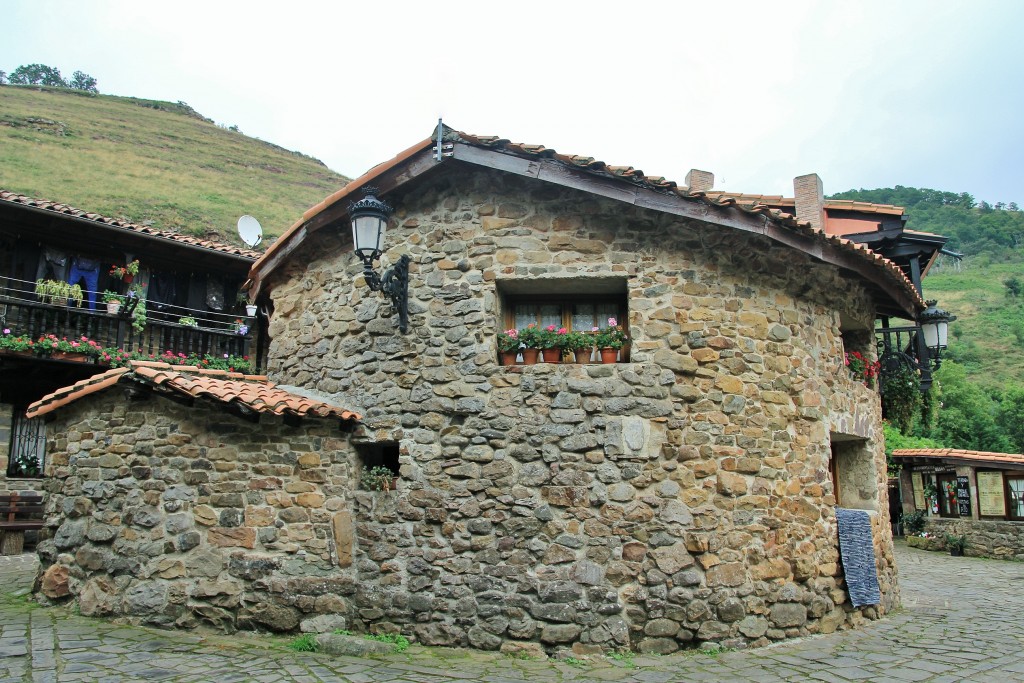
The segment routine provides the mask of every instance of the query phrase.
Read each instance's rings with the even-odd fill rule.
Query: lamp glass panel
[[[928,348],[932,349],[937,348],[939,341],[938,324],[931,322],[920,325],[924,336],[925,344]]]
[[[943,349],[947,348],[948,323],[942,321],[937,324],[938,347]]]
[[[383,238],[386,223],[376,216],[370,215],[368,216],[358,216],[352,221],[354,246],[356,251],[369,252],[380,250],[380,244]]]

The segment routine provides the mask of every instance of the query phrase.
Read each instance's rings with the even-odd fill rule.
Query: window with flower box
[[[596,328],[608,327],[610,318],[623,328],[628,338],[627,319],[628,313],[625,278],[603,278],[598,280],[585,279],[560,281],[552,280],[540,280],[500,283],[502,330],[523,330],[531,323],[543,329],[553,325],[557,329],[563,328],[569,331],[591,332]],[[630,349],[628,343],[619,351],[618,362],[628,362]],[[597,359],[595,351],[592,360]]]

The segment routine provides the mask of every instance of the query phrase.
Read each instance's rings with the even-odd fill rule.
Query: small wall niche
[[[399,442],[376,442],[372,443],[355,444],[355,448],[358,459],[358,466],[367,469],[380,466],[388,468],[395,477],[399,476]]]
[[[831,456],[830,468],[834,487],[837,506],[850,509],[878,510],[878,477],[874,460],[874,454],[866,440],[834,433],[831,436]]]

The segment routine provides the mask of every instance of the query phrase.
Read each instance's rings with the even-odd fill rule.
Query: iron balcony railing
[[[244,335],[238,332],[238,316],[200,311],[166,305],[157,310],[149,309],[143,330],[134,329],[130,315],[108,313],[104,305],[98,302],[95,309],[88,308],[87,301],[80,307],[73,304],[59,305],[41,301],[34,291],[34,283],[7,278],[0,287],[0,324],[14,334],[35,337],[51,334],[71,340],[84,336],[105,347],[157,356],[169,351],[175,354],[199,354],[248,356],[254,346],[255,320],[240,319],[249,328]],[[196,321],[196,326],[182,324],[177,321],[184,317],[190,317]],[[253,367],[262,367],[262,359],[250,357]]]

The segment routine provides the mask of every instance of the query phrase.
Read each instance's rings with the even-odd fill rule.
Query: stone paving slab
[[[413,683],[621,681],[628,683],[661,683],[715,681],[821,681],[825,683],[941,683],[959,681],[1024,681],[1024,563],[958,557],[908,548],[901,544],[896,547],[904,608],[893,615],[860,628],[753,650],[707,654],[693,653],[615,661],[598,655],[575,662],[517,660],[496,654],[444,648],[412,647],[404,653],[380,658],[335,657],[285,650],[282,639],[242,634],[230,637],[132,627],[79,616],[64,608],[42,608],[31,603],[28,594],[39,564],[33,554],[0,559],[0,681],[44,683],[162,681],[225,683],[256,681],[263,683]]]

